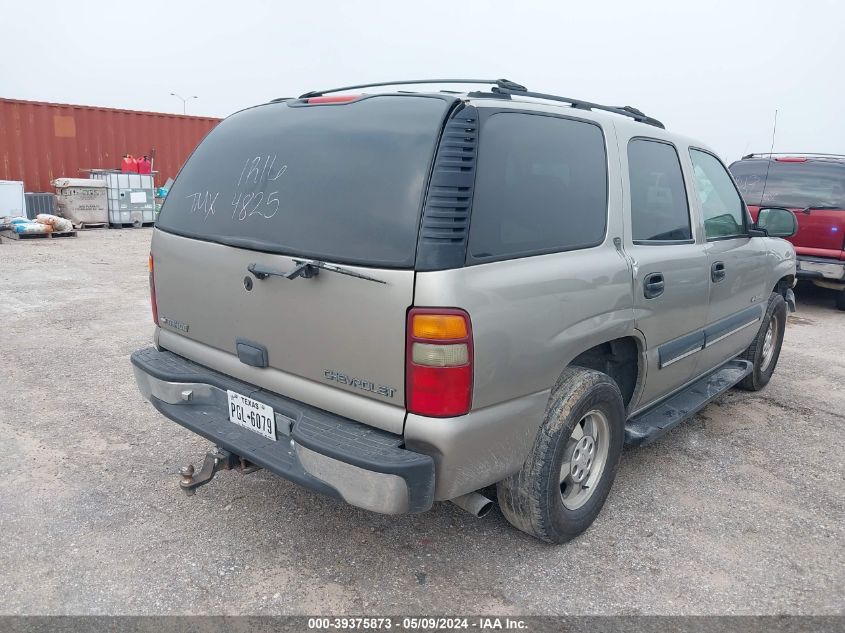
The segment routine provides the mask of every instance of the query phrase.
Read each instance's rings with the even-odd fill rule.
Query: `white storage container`
[[[137,226],[155,223],[155,208],[154,179],[152,174],[120,173],[122,172],[91,170],[90,179],[106,182],[108,203],[109,220],[110,224],[130,224]]]
[[[71,178],[61,178],[51,181],[56,190],[59,214],[72,221],[74,225],[91,224],[97,224],[109,222],[109,214],[106,183],[98,180]]]
[[[26,217],[26,209],[24,193],[24,183],[21,181],[12,181],[0,180],[0,218],[9,217]]]

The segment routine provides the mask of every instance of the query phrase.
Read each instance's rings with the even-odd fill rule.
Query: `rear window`
[[[163,230],[235,246],[344,263],[402,268],[413,266],[424,190],[440,128],[451,100],[418,96],[379,96],[341,105],[291,106],[284,102],[256,107],[237,113],[219,124],[199,146],[180,173],[168,195],[157,225]]]
[[[836,161],[810,160],[798,162],[756,159],[737,161],[731,165],[730,169],[747,204],[757,206],[765,205],[804,208],[812,206],[832,206],[845,208],[845,164]]]
[[[603,135],[599,125],[551,116],[517,113],[495,113],[483,123],[480,134],[478,164],[468,246],[468,262],[478,262],[576,249],[600,244],[604,240],[607,210],[607,162]]]

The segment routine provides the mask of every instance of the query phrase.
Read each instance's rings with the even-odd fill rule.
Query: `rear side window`
[[[160,229],[187,236],[258,250],[344,263],[400,268],[413,266],[424,191],[440,129],[452,100],[418,96],[378,96],[340,105],[291,106],[284,102],[255,107],[236,114],[219,124],[197,148],[170,190],[158,222]]]
[[[690,153],[695,177],[695,187],[702,209],[706,237],[709,239],[741,235],[745,234],[745,211],[741,198],[736,189],[727,170],[715,156],[703,151],[691,149]]]
[[[845,162],[829,160],[782,160],[750,159],[733,163],[730,169],[747,204],[755,206],[769,205],[796,208],[805,208],[815,206],[845,208]]]
[[[603,133],[598,125],[551,116],[516,113],[495,113],[483,122],[480,133],[478,163],[468,245],[467,262],[474,263],[589,247],[600,244],[604,239],[607,210],[607,162]]]
[[[668,143],[645,139],[632,139],[628,146],[628,154],[631,206],[632,238],[634,242],[673,242],[692,240],[691,229],[687,196],[679,159],[676,149]]]

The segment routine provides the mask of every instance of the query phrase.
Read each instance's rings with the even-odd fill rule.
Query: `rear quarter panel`
[[[474,357],[473,410],[482,408],[550,389],[566,365],[581,352],[599,343],[632,334],[631,278],[627,262],[608,239],[604,245],[589,249],[497,262],[448,271],[417,273],[415,306],[460,307],[469,313],[473,327]]]
[[[416,273],[414,305],[421,307],[459,307],[469,312],[473,328],[474,356],[473,411],[550,390],[567,364],[584,350],[609,340],[634,334],[631,273],[628,261],[614,243],[623,236],[622,183],[614,123],[589,113],[603,129],[608,169],[608,205],[606,230],[603,242],[595,247],[472,265],[452,270]],[[543,109],[539,105],[522,103],[520,109]],[[537,416],[535,430],[543,416]]]
[[[612,125],[604,125],[608,166],[608,214],[604,242],[595,247],[480,264],[453,270],[417,273],[414,301],[415,306],[458,307],[468,311],[472,322],[474,347],[473,411],[549,390],[567,364],[581,352],[597,344],[633,333],[632,284],[629,263],[613,242],[622,237],[622,191],[615,135]],[[543,418],[539,414],[533,422],[535,432]]]

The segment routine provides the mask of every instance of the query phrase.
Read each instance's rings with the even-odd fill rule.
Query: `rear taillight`
[[[473,347],[470,317],[464,310],[439,308],[414,308],[408,313],[406,359],[406,404],[409,412],[432,417],[452,417],[466,414],[471,409],[473,373]]]
[[[156,296],[154,272],[154,262],[152,254],[150,254],[148,262],[149,274],[149,281],[151,302],[152,316],[154,323],[158,326],[158,316]]]

